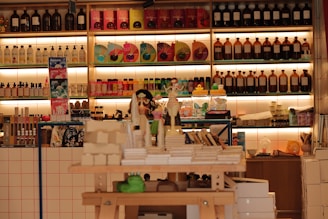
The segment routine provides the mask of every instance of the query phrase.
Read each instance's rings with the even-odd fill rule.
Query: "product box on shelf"
[[[144,28],[144,10],[142,9],[132,9],[132,7],[129,11],[129,19],[130,30],[143,30]]]
[[[239,213],[246,212],[256,212],[260,213],[269,212],[274,212],[275,206],[275,193],[266,193],[266,196],[264,197],[242,197],[238,198],[237,204],[237,208]]]
[[[90,14],[90,30],[103,30],[103,11],[91,9]]]
[[[197,10],[194,8],[189,8],[185,9],[185,27],[188,28],[196,28],[197,26]]]
[[[160,29],[166,29],[171,28],[171,19],[170,10],[168,9],[158,9],[157,12],[157,28]]]
[[[103,12],[103,29],[106,30],[110,30],[117,29],[116,24],[117,15],[116,17],[116,11],[111,9],[105,9]]]
[[[207,11],[203,8],[198,8],[197,11],[197,27],[200,28],[205,28],[210,26],[210,17],[208,11]]]
[[[178,8],[174,9],[171,9],[171,26],[174,28],[181,28],[185,27],[185,13],[184,9]]]
[[[129,28],[129,11],[126,9],[118,9],[117,12],[117,23],[116,25],[118,30],[128,30]]]
[[[157,25],[157,10],[153,9],[144,9],[144,29],[156,29]]]

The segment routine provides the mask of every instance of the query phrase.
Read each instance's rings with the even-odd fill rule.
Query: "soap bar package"
[[[145,9],[144,12],[144,29],[156,29],[157,27],[157,11],[154,9]]]
[[[126,9],[118,9],[117,12],[117,29],[120,30],[128,30],[129,28],[129,11]]]
[[[105,9],[103,12],[103,29],[106,30],[112,30],[117,29],[116,24],[116,11],[111,9]]]
[[[97,10],[91,10],[90,15],[90,22],[91,20],[90,26],[90,30],[103,30],[103,11]]]
[[[130,9],[129,14],[130,21],[129,22],[130,26],[130,30],[143,30],[144,28],[144,13],[143,9]]]

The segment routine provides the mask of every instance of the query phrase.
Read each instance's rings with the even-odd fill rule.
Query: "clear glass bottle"
[[[37,10],[35,10],[31,17],[31,30],[34,31],[41,31],[41,17]]]
[[[45,11],[45,12],[42,17],[42,30],[45,31],[50,31],[52,30],[51,19],[51,15],[48,10],[47,8]]]
[[[19,15],[18,15],[16,10],[14,10],[13,13],[10,18],[10,31],[13,32],[19,32],[20,30],[20,19]]]
[[[215,27],[219,27],[223,25],[222,22],[222,11],[220,9],[219,4],[216,4],[216,5],[213,11],[213,26]]]
[[[214,44],[214,60],[222,60],[224,59],[223,54],[223,44],[221,43],[219,38],[217,38],[216,42]]]
[[[302,52],[301,49],[301,44],[299,40],[298,41],[298,37],[295,37],[292,45],[292,49],[291,58],[294,59],[300,59],[301,57]]]
[[[11,59],[11,63],[14,64],[18,64],[19,56],[19,50],[17,46],[15,45],[14,45],[12,50],[11,53],[12,51]]]
[[[274,42],[273,43],[272,48],[273,52],[272,53],[272,57],[274,60],[278,60],[281,59],[281,43],[278,38],[279,37],[276,37]]]
[[[64,57],[66,58],[66,62],[69,63],[71,62],[71,53],[69,49],[69,46],[67,45],[65,50],[64,53]]]
[[[59,46],[57,52],[57,57],[64,57],[64,54],[62,50],[61,46]]]
[[[57,55],[56,50],[55,52],[54,46],[51,46],[50,53],[49,52],[49,57],[56,57]]]
[[[243,58],[246,59],[251,59],[253,58],[252,51],[252,43],[250,42],[248,37],[247,37],[245,42],[243,44]]]
[[[47,49],[48,48],[44,48],[42,55],[42,63],[47,64],[48,62],[49,57],[49,53]]]
[[[20,64],[25,64],[26,62],[26,53],[25,49],[23,45],[22,44],[19,50],[19,58],[18,59],[20,60],[18,60]]]
[[[265,39],[265,40],[262,45],[263,57],[264,60],[270,60],[272,57],[272,47],[271,43],[268,38],[267,36]]]
[[[252,11],[249,7],[248,3],[245,4],[245,9],[243,11],[243,16],[242,14],[243,22],[243,26],[251,26],[252,24]]]
[[[84,45],[81,45],[78,56],[79,56],[79,61],[77,62],[82,63],[86,63],[86,52],[83,46]]]
[[[74,30],[74,23],[75,25],[74,17],[73,13],[72,13],[69,8],[68,11],[65,15],[65,30],[70,31],[70,30]]]
[[[32,47],[32,45],[29,45],[27,49],[26,58],[27,64],[34,64],[34,51]]]
[[[261,74],[258,77],[258,92],[261,93],[266,93],[268,89],[266,88],[268,87],[267,84],[267,77],[264,73],[264,70],[261,70]]]
[[[4,64],[11,64],[11,52],[8,45],[7,44],[4,50],[4,58],[3,56],[4,60]]]
[[[281,70],[281,72],[279,76],[279,82],[278,89],[279,87],[279,92],[284,93],[286,93],[288,90],[288,77],[286,73],[285,74],[285,70]]]
[[[256,38],[255,42],[253,44],[253,58],[256,59],[261,59],[263,58],[262,53],[262,45],[260,41],[259,42],[259,38]]]
[[[72,55],[72,62],[75,63],[79,62],[79,57],[78,52],[75,45],[73,46]]]
[[[238,6],[238,3],[235,3],[235,6],[232,12],[232,26],[233,26],[237,27],[242,26],[242,20],[241,11]]]
[[[240,38],[236,38],[236,42],[235,40],[233,47],[234,47],[234,59],[242,59],[243,55],[242,46],[242,44],[239,39]]]
[[[41,49],[39,48],[37,48],[35,55],[36,64],[42,64],[43,62]]]
[[[60,13],[59,14],[58,9],[55,9],[54,15],[53,13],[51,20],[52,20],[52,30],[55,31],[61,31],[62,29],[62,21]]]
[[[276,93],[278,89],[277,88],[278,83],[277,82],[277,76],[274,71],[275,70],[271,70],[271,73],[268,78],[268,89],[270,93]]]
[[[293,72],[290,76],[290,91],[293,92],[299,92],[299,83],[300,85],[299,80],[300,82],[299,77],[299,76],[296,71],[297,70],[293,70]]]
[[[276,26],[280,26],[281,24],[281,11],[278,7],[278,6],[277,2],[274,6],[274,8],[272,10],[272,25]]]
[[[229,42],[229,38],[226,38],[226,40],[224,44],[224,51],[223,55],[225,60],[231,60],[232,58],[232,45],[230,41]]]
[[[31,29],[31,25],[30,16],[27,12],[27,10],[24,10],[23,14],[21,15],[20,22],[20,30],[23,32],[29,32]]]
[[[86,30],[86,15],[84,11],[83,12],[83,8],[80,8],[80,10],[77,15],[77,30]]]
[[[305,92],[311,92],[312,88],[312,76],[309,74],[307,69],[303,69],[303,73],[300,76],[300,91]]]

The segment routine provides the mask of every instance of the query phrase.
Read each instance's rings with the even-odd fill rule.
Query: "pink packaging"
[[[144,29],[156,29],[157,27],[157,14],[155,9],[144,9]]]
[[[105,9],[103,12],[103,23],[104,23],[103,27],[105,27],[102,29],[107,30],[112,30],[117,29],[116,24],[116,11],[111,9]]]
[[[118,9],[117,12],[117,25],[116,25],[118,30],[128,30],[129,28],[129,11],[125,9]]]
[[[171,28],[171,21],[170,10],[168,9],[158,9],[157,12],[157,28],[160,29],[167,29]]]
[[[208,11],[202,8],[198,8],[197,11],[197,27],[200,28],[205,28],[210,26],[210,17]]]
[[[103,11],[102,11],[91,9],[90,14],[90,30],[103,30]]]

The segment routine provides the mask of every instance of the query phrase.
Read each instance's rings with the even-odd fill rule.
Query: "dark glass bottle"
[[[226,91],[226,93],[231,94],[233,93],[233,78],[230,73],[230,71],[227,71],[227,75],[224,76],[224,88]]]
[[[41,17],[37,10],[35,10],[31,17],[31,27],[32,31],[41,31]]]
[[[261,93],[266,93],[267,91],[267,77],[264,73],[264,70],[261,70],[261,74],[258,77],[258,92]]]
[[[239,39],[240,38],[236,38],[236,41],[234,43],[234,59],[242,59],[243,55],[242,50],[242,44]]]
[[[222,79],[219,74],[219,71],[216,71],[216,74],[213,76],[212,80],[212,84],[216,83],[217,85],[222,84]]]
[[[277,60],[281,59],[281,43],[278,38],[279,37],[276,37],[274,42],[273,43],[272,50],[273,50],[272,54],[272,58],[275,60]]]
[[[292,45],[292,49],[291,58],[294,59],[300,59],[301,57],[301,52],[302,54],[301,48],[301,44],[297,37],[295,37]]]
[[[252,11],[249,7],[247,3],[246,2],[245,10],[244,8],[242,18],[243,22],[243,26],[251,26],[252,24]]]
[[[253,44],[253,58],[256,59],[260,59],[264,58],[262,56],[262,45],[258,38],[256,38],[256,40]]]
[[[312,11],[308,4],[309,3],[305,3],[305,5],[302,10],[302,18],[303,16],[302,24],[305,25],[312,25]]]
[[[12,16],[11,14],[10,23],[10,31],[13,32],[19,32],[20,30],[20,19],[19,15],[18,15],[16,10],[14,10]]]
[[[30,17],[28,13],[27,14],[27,10],[24,10],[23,14],[21,15],[20,22],[20,29],[22,32],[26,32],[30,31],[31,27],[30,25],[31,25]]]
[[[242,20],[241,11],[238,7],[238,5],[239,4],[235,3],[235,7],[233,11],[232,12],[232,26],[236,26],[237,27],[242,26]]]
[[[300,91],[305,92],[311,92],[312,88],[312,78],[310,74],[309,75],[308,70],[304,69],[302,74],[300,76]]]
[[[293,92],[299,92],[299,76],[296,71],[297,70],[293,70],[293,72],[290,76],[290,91]]]
[[[290,10],[287,3],[285,3],[283,8],[281,10],[281,24],[285,26],[288,25],[292,24],[291,23],[291,19]]]
[[[263,57],[263,59],[268,60],[270,60],[272,57],[272,47],[271,43],[266,36],[265,40],[262,45]]]
[[[248,37],[247,36],[246,40],[243,45],[243,58],[246,59],[252,59],[253,55],[252,54],[252,46],[251,42],[250,42]]]
[[[271,70],[271,73],[268,78],[268,89],[270,93],[276,93],[277,91],[277,76],[274,71],[275,70]]]
[[[224,26],[228,27],[232,25],[232,14],[228,4],[226,4],[224,10],[223,8],[222,14],[223,26]]]
[[[281,55],[282,59],[285,59],[286,60],[290,59],[291,55],[291,44],[289,40],[288,41],[288,37],[285,37],[285,39],[282,43],[281,50]]]
[[[301,49],[302,53],[301,58],[306,59],[310,58],[311,54],[310,44],[308,43],[306,38],[304,38],[304,42],[302,44]]]
[[[223,49],[224,51],[223,45],[220,41],[218,37],[217,40],[214,44],[214,60],[222,60],[224,59],[223,54]]]
[[[226,38],[226,42],[225,40],[224,46],[223,55],[225,60],[231,60],[232,58],[232,45],[230,41],[229,42],[229,38]]]
[[[213,27],[218,27],[222,26],[222,12],[219,7],[219,3],[218,5],[217,3],[213,11]]]
[[[279,9],[277,4],[275,4],[273,9],[272,10],[272,25],[277,26],[281,25],[281,10]]]
[[[245,80],[244,76],[243,76],[241,71],[238,71],[238,75],[236,77],[236,93],[244,93],[245,91]]]
[[[252,73],[254,72],[250,71],[249,70],[249,74],[246,77],[246,92],[249,93],[254,93],[256,90],[255,78]]]
[[[284,93],[288,91],[288,77],[286,73],[285,74],[285,70],[281,70],[281,74],[279,76],[279,83],[278,88],[279,86],[279,92]]]
[[[271,26],[272,24],[272,12],[267,3],[266,3],[264,8],[263,9],[263,25],[266,26]]]
[[[233,89],[233,93],[236,93],[237,80],[235,74],[235,73],[236,72],[232,71],[232,79]]]
[[[261,26],[263,22],[262,21],[263,18],[262,11],[259,7],[258,4],[255,4],[255,8],[253,9],[252,14],[253,25],[256,26]]]
[[[65,30],[70,31],[70,30],[74,30],[74,25],[75,21],[74,20],[74,16],[72,12],[71,12],[69,8],[68,11],[65,15]]]
[[[80,8],[80,10],[77,15],[77,27],[76,25],[77,30],[86,30],[86,15],[84,11],[83,12],[83,8]]]
[[[45,12],[42,17],[42,30],[45,31],[51,31],[51,15],[48,11],[48,9],[46,9]]]
[[[292,25],[301,25],[302,23],[302,15],[303,15],[299,6],[298,3],[295,3],[295,5],[292,11]]]
[[[52,16],[52,30],[55,31],[61,31],[62,29],[62,22],[60,12],[59,14],[58,9],[55,9],[55,11],[53,15]]]

